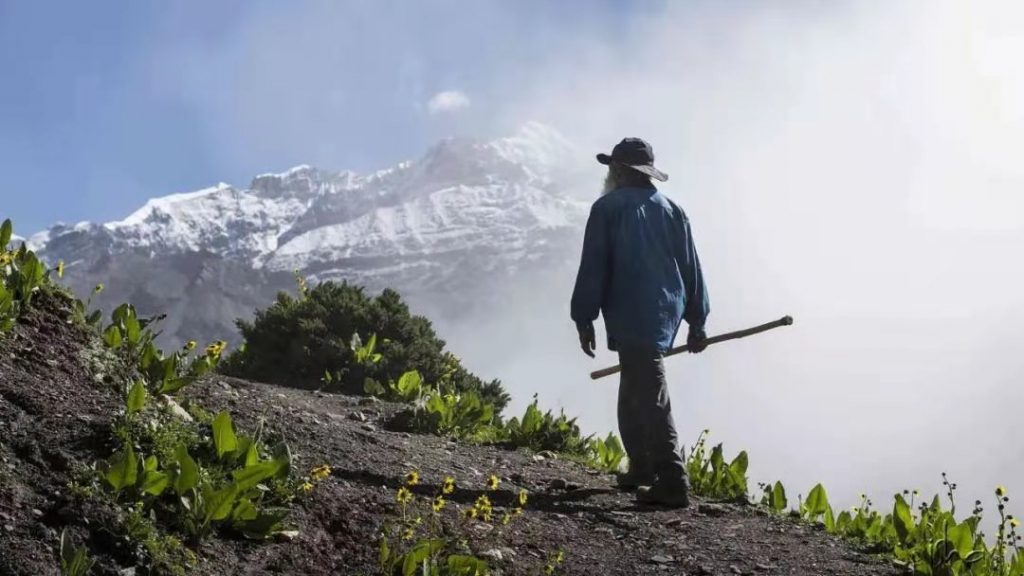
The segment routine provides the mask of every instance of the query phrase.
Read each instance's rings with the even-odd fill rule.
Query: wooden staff
[[[792,317],[787,315],[778,320],[761,325],[746,329],[727,333],[707,338],[702,343],[708,346],[722,342],[746,337],[780,327],[792,325],[794,321]],[[610,367],[595,371],[590,374],[591,378],[595,380],[617,373],[621,371],[620,364]],[[688,346],[684,345],[670,349],[664,356],[667,357],[689,351]]]

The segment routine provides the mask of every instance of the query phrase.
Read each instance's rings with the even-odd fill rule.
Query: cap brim
[[[665,182],[668,180],[668,175],[651,165],[632,165],[619,162],[615,162],[609,154],[600,153],[596,155],[597,161],[604,165],[609,165],[615,163],[632,169],[640,172],[658,181]]]

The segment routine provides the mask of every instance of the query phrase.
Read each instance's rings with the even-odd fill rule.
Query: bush
[[[388,289],[376,297],[367,297],[363,288],[345,283],[324,282],[310,289],[302,289],[298,298],[280,292],[274,305],[257,312],[254,321],[237,321],[245,343],[223,364],[223,372],[234,376],[305,388],[316,388],[326,373],[330,375],[331,386],[342,392],[363,394],[368,379],[381,383],[396,382],[406,371],[417,370],[427,382],[437,382],[444,378],[459,392],[474,392],[499,411],[507,404],[509,398],[498,380],[485,382],[465,369],[444,350],[446,343],[437,337],[429,320],[412,314],[397,292]],[[356,352],[363,341],[368,341],[375,337],[375,354],[381,355],[370,361],[356,362]]]

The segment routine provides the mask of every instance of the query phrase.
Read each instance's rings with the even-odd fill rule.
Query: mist
[[[542,120],[579,145],[581,181],[570,185],[596,198],[604,173],[592,157],[626,136],[642,136],[654,145],[658,165],[672,176],[662,189],[690,215],[711,296],[710,334],[728,331],[792,315],[795,326],[667,361],[677,427],[687,443],[706,427],[730,452],[750,450],[752,481],[783,480],[794,497],[821,480],[842,505],[866,491],[880,502],[904,487],[938,492],[943,471],[960,484],[962,507],[989,496],[996,483],[1024,491],[1024,451],[1016,428],[1022,403],[1024,278],[1019,259],[1024,236],[1024,6],[1014,0],[873,2],[696,2],[644,3],[640,14],[605,24],[583,13],[542,23],[531,3],[477,3],[468,11],[444,2],[413,7],[388,2],[347,6],[320,3],[257,11],[211,46],[180,42],[158,56],[161,72],[153,87],[206,112],[211,151],[230,165],[312,162],[331,168],[361,168],[382,154],[411,156],[433,137],[454,134],[488,137],[507,133],[526,120]],[[543,404],[578,416],[587,433],[615,430],[615,378],[592,382],[587,373],[617,361],[607,350],[592,361],[579,352],[567,309],[574,276],[568,272],[522,288],[503,308],[461,324],[437,318],[443,336],[474,371],[503,380],[515,398],[509,412],[520,411],[536,393]],[[473,103],[458,113],[422,121],[420,130],[397,138],[396,123],[424,117],[431,93],[464,90]],[[403,115],[380,117],[359,108],[370,99],[409,102]],[[393,93],[374,94],[361,80],[394,76]],[[360,141],[355,153],[340,143]],[[302,29],[301,38],[280,31]]]
[[[704,427],[731,452],[750,450],[753,481],[782,479],[794,496],[821,480],[840,503],[851,505],[862,491],[882,502],[902,488],[940,492],[942,471],[959,484],[963,508],[980,498],[988,504],[996,484],[1024,490],[1024,452],[1019,432],[1024,311],[1024,277],[1019,262],[1024,239],[1024,161],[1024,6],[1010,2],[809,3],[677,4],[621,30],[620,35],[581,43],[535,68],[533,76],[510,91],[520,97],[504,116],[508,123],[531,117],[556,125],[588,153],[607,150],[623,136],[642,136],[654,144],[658,164],[672,176],[662,187],[691,217],[711,296],[710,334],[730,331],[793,314],[796,326],[667,361],[677,427],[688,444]],[[573,277],[543,288],[564,295],[564,306],[552,311],[530,310],[528,293],[501,315],[456,333],[453,343],[479,371],[503,377],[515,397],[514,412],[538,392],[542,402],[578,415],[586,431],[601,433],[615,428],[615,377],[592,383],[586,373],[617,361],[608,351],[592,362],[579,351],[567,311]],[[604,174],[595,162],[589,177],[595,198]]]

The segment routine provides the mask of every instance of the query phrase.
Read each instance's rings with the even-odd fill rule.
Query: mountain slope
[[[537,274],[563,273],[572,266],[588,205],[564,182],[577,154],[564,138],[548,127],[531,122],[513,136],[489,142],[449,139],[436,144],[422,158],[368,175],[324,171],[302,165],[282,173],[257,176],[245,190],[224,184],[194,192],[153,199],[123,220],[102,224],[59,225],[31,237],[30,244],[49,262],[65,261],[69,284],[82,294],[101,282],[107,286],[98,303],[104,307],[127,300],[137,303],[142,313],[167,313],[175,322],[166,326],[165,337],[172,340],[228,338],[234,335],[233,321],[266,304],[278,290],[292,288],[294,270],[315,280],[349,280],[376,291],[389,286],[400,289],[419,310],[442,317],[468,313],[498,303],[508,285],[522,286]]]
[[[492,447],[461,444],[443,438],[388,431],[385,423],[398,406],[214,376],[189,388],[187,395],[210,410],[230,410],[241,431],[261,428],[290,444],[296,469],[305,471],[327,462],[333,472],[297,504],[287,523],[300,532],[292,539],[257,542],[227,538],[209,538],[197,549],[199,560],[190,575],[269,574],[376,574],[377,543],[382,523],[400,515],[394,496],[408,470],[419,469],[423,481],[415,489],[418,498],[429,499],[447,474],[456,477],[457,487],[442,515],[452,530],[465,535],[470,547],[506,575],[537,574],[551,553],[562,549],[566,558],[558,573],[568,575],[724,574],[881,575],[896,573],[887,563],[856,551],[814,527],[750,507],[697,502],[690,510],[670,511],[635,505],[632,496],[613,490],[611,476],[591,472],[576,463]],[[56,576],[58,535],[64,529],[98,561],[93,574],[100,576],[134,573],[137,543],[122,536],[130,524],[123,507],[103,505],[82,490],[90,465],[111,455],[111,419],[123,403],[113,383],[99,380],[87,358],[97,350],[96,336],[68,321],[70,301],[46,296],[0,342],[0,576]],[[523,514],[507,526],[461,521],[459,511],[470,508],[482,492],[485,477],[493,473],[501,478],[501,487],[490,494],[499,513],[524,488],[530,497]]]

